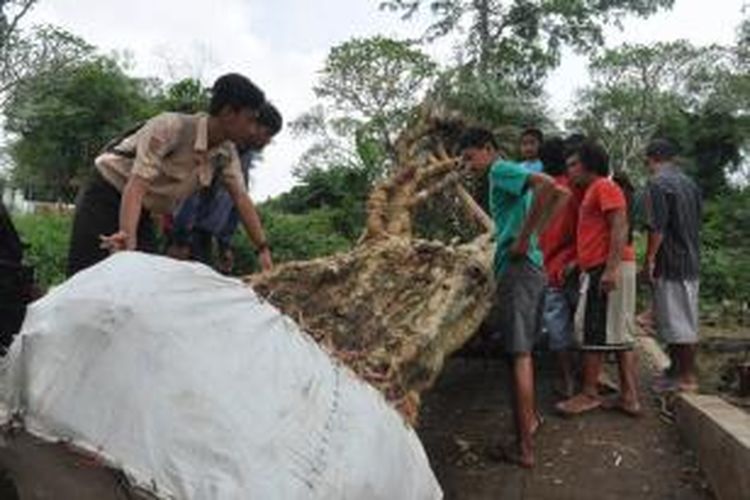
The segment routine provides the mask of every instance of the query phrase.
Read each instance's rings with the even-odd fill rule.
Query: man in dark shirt
[[[14,335],[19,331],[25,315],[26,305],[32,298],[33,273],[31,268],[23,265],[23,246],[9,214],[1,200],[0,202],[0,355],[9,346]]]
[[[654,313],[658,333],[668,345],[672,364],[671,371],[677,378],[665,377],[659,380],[655,386],[656,391],[690,391],[698,389],[694,368],[695,348],[698,341],[699,242],[702,206],[700,192],[696,184],[674,164],[676,153],[674,146],[666,140],[656,139],[649,144],[646,150],[646,162],[651,175],[646,187],[645,197],[646,221],[649,232],[647,253],[644,269],[654,288]]]

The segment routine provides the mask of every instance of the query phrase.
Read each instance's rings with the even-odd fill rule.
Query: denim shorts
[[[545,291],[544,320],[544,328],[547,334],[549,342],[549,349],[552,351],[562,351],[571,348],[573,341],[573,323],[574,305],[570,303],[569,295],[561,288],[548,286]]]

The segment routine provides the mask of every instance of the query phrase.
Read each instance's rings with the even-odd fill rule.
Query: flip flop
[[[561,414],[565,416],[573,416],[578,415],[592,411],[598,408],[602,405],[602,399],[597,396],[593,396],[581,393],[564,401],[560,402],[555,405],[556,410]]]
[[[655,380],[651,386],[652,391],[657,394],[661,394],[677,392],[679,391],[679,386],[678,382],[674,379],[666,376],[660,376]]]

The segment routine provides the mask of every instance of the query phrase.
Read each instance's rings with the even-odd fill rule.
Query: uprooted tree
[[[450,148],[443,133],[445,123],[431,115],[425,106],[413,125],[400,135],[395,144],[398,166],[392,175],[374,187],[368,200],[366,228],[357,245],[350,251],[310,261],[285,263],[269,274],[256,275],[246,278],[256,291],[297,321],[299,325],[332,354],[377,388],[413,423],[417,416],[421,392],[432,385],[442,368],[445,358],[465,344],[476,332],[490,308],[493,283],[491,270],[492,244],[486,231],[492,228],[491,221],[461,185],[463,174],[459,160],[448,155]],[[411,220],[418,205],[438,192],[449,192],[485,231],[468,243],[455,245],[415,238]]]

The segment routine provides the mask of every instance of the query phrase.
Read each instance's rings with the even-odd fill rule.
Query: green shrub
[[[17,214],[13,216],[13,221],[23,241],[27,247],[25,251],[25,259],[27,263],[35,266],[37,282],[45,288],[62,282],[65,278],[66,263],[72,219],[70,214]]]
[[[306,260],[348,250],[354,241],[335,230],[343,216],[338,209],[323,208],[311,210],[303,214],[284,213],[261,207],[261,214],[267,238],[272,249],[272,253],[275,263],[296,260]],[[233,239],[235,251],[236,273],[245,274],[259,270],[254,251],[243,230],[238,230]]]

